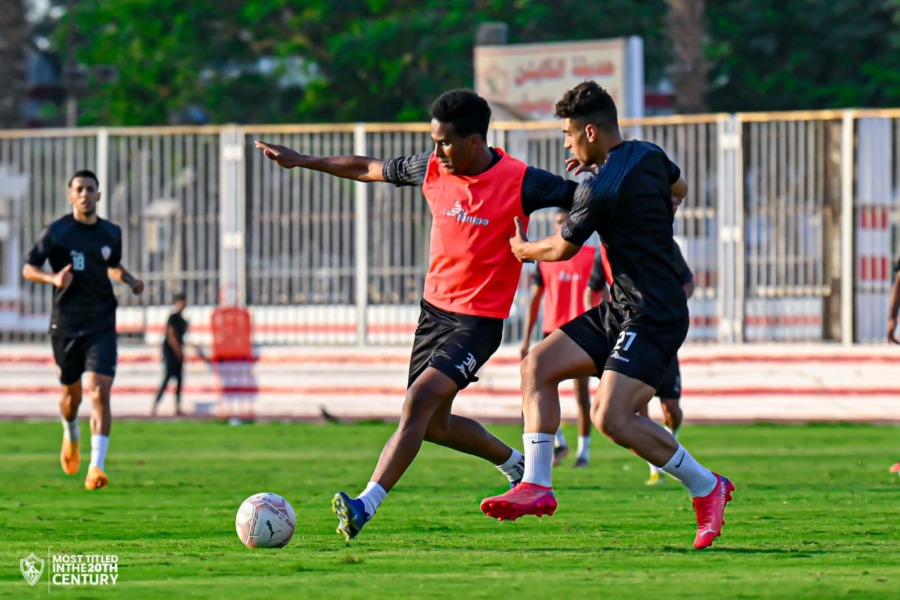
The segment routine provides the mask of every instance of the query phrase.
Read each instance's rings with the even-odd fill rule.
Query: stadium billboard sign
[[[555,104],[565,91],[586,80],[594,80],[609,92],[619,108],[620,116],[634,118],[643,117],[643,45],[640,37],[607,40],[488,46],[476,46],[474,55],[476,90],[510,120],[552,120]]]

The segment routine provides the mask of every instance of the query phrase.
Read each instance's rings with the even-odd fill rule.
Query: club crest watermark
[[[43,573],[45,560],[31,553],[29,556],[20,560],[20,570],[23,576],[30,586],[34,586],[40,578]]]
[[[103,554],[48,554],[46,560],[31,553],[29,556],[20,560],[20,570],[24,579],[29,585],[34,586],[40,581],[45,569],[45,562],[48,570],[47,583],[48,589],[52,586],[115,586],[119,576],[119,561],[117,555]]]

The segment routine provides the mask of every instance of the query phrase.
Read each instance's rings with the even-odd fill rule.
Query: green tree
[[[310,85],[296,116],[299,120],[421,120],[426,118],[428,105],[441,92],[454,87],[472,87],[474,77],[473,53],[476,33],[480,22],[503,21],[509,25],[509,43],[528,43],[571,40],[583,40],[644,35],[648,67],[647,76],[653,82],[664,70],[667,43],[663,35],[665,0],[636,3],[625,0],[610,0],[586,12],[584,3],[567,0],[552,3],[530,0],[492,0],[448,2],[444,0],[365,0],[341,4],[338,10],[330,0],[313,0],[305,3],[302,13],[298,13],[291,34],[280,43],[284,53],[296,52],[313,58],[325,76]]]
[[[187,108],[198,107],[207,113],[212,122],[248,122],[275,121],[301,99],[300,88],[279,86],[278,80],[285,73],[283,68],[265,74],[259,70],[259,59],[266,55],[269,45],[256,37],[255,31],[269,26],[259,21],[266,16],[255,7],[276,2],[224,0],[84,0],[63,22],[61,29],[72,19],[77,29],[76,49],[78,62],[85,65],[109,64],[117,68],[118,78],[115,83],[92,87],[80,104],[79,124],[142,125],[163,124],[183,120]]]
[[[708,2],[707,18],[710,41],[708,52],[713,64],[710,106],[715,111],[741,111],[900,106],[900,7],[898,0],[880,0],[868,2],[853,0],[733,0],[729,2]]]
[[[664,71],[667,42],[662,34],[666,0],[633,3],[628,0],[610,0],[585,12],[584,2],[559,0],[551,5],[543,0],[344,0],[81,0],[72,15],[78,31],[77,56],[81,64],[113,64],[120,74],[116,83],[94,88],[81,103],[81,124],[100,123],[126,125],[167,123],[189,106],[203,107],[212,122],[369,121],[424,120],[430,100],[446,89],[473,85],[473,44],[479,22],[506,21],[510,27],[510,43],[594,39],[643,34],[650,80]],[[264,56],[286,61],[299,57],[315,73],[304,85],[279,86],[279,73],[262,73],[254,68]]]
[[[24,104],[26,92],[26,45],[29,35],[29,29],[25,17],[25,6],[23,0],[5,0],[0,11],[0,81],[4,82],[0,94],[0,128],[12,128],[21,127],[24,122]]]

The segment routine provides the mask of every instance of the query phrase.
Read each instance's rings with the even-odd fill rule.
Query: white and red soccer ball
[[[296,527],[296,521],[295,512],[287,500],[277,494],[264,492],[252,495],[241,504],[237,513],[235,523],[237,534],[241,541],[249,548],[280,548],[286,546],[294,534]]]

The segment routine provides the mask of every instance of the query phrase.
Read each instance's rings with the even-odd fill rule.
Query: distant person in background
[[[583,300],[594,261],[595,248],[585,245],[574,257],[567,261],[537,263],[532,278],[529,304],[525,317],[525,334],[520,349],[521,358],[525,359],[529,350],[533,331],[543,298],[544,307],[541,330],[544,338],[564,324],[584,312]],[[588,377],[574,378],[575,395],[578,408],[578,449],[574,467],[579,468],[588,466],[592,424],[590,418],[591,401]],[[561,424],[554,440],[553,467],[560,465],[570,452]],[[560,209],[555,216],[555,225],[557,232],[569,215],[568,211]]]
[[[165,373],[151,410],[151,416],[156,416],[159,405],[170,380],[174,377],[176,384],[175,394],[176,408],[175,414],[180,417],[184,414],[181,409],[182,390],[183,384],[183,370],[185,349],[184,338],[188,328],[188,323],[183,316],[183,312],[186,306],[186,295],[182,293],[177,293],[173,296],[174,308],[168,319],[162,346],[162,357]]]
[[[100,196],[98,180],[94,172],[83,170],[75,173],[68,184],[68,201],[72,208],[72,213],[54,221],[41,232],[39,240],[27,254],[23,271],[24,278],[35,283],[46,283],[55,286],[50,326],[50,337],[62,392],[60,410],[64,433],[60,459],[64,472],[69,475],[77,474],[80,464],[78,411],[84,391],[92,401],[91,432],[91,460],[85,484],[88,491],[106,487],[109,479],[104,471],[111,427],[110,394],[117,363],[116,313],[117,303],[109,279],[128,285],[135,295],[143,293],[143,282],[129,274],[121,263],[122,233],[119,227],[97,216],[96,209]],[[43,265],[48,259],[52,272],[43,271]],[[82,387],[82,374],[87,374]]]

